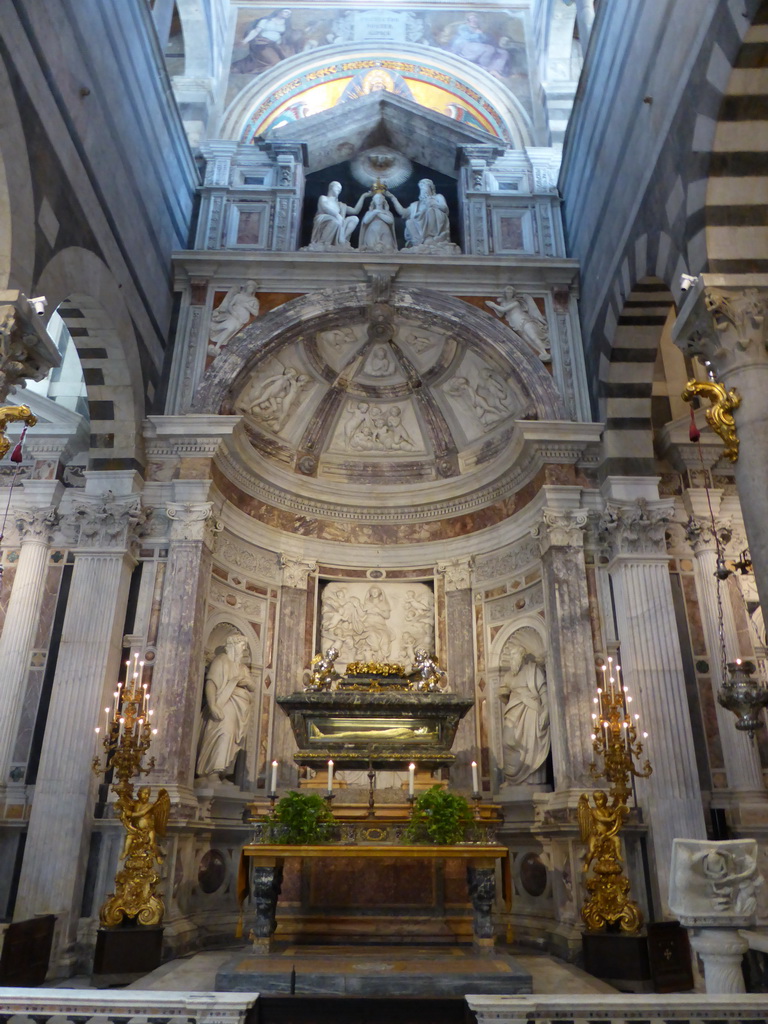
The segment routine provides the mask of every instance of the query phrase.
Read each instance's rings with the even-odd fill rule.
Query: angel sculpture
[[[445,680],[446,674],[437,664],[436,660],[430,656],[425,648],[417,648],[414,652],[415,668],[413,674],[417,676],[415,683],[415,689],[421,692],[441,692],[441,681]]]
[[[531,298],[520,293],[511,285],[504,288],[502,294],[496,301],[486,300],[485,304],[495,311],[498,316],[506,320],[508,324],[539,358],[545,363],[550,362],[551,358],[548,346],[549,338],[548,325]]]
[[[601,873],[614,873],[621,870],[619,864],[622,860],[619,835],[618,834],[628,813],[626,804],[620,803],[613,807],[608,806],[607,794],[601,790],[594,792],[594,807],[590,807],[588,794],[582,794],[578,803],[578,817],[582,841],[587,843],[587,852],[583,868],[584,873],[588,871],[593,860],[597,858],[596,870]]]
[[[235,286],[229,289],[219,306],[211,312],[209,339],[209,352],[215,355],[248,323],[252,316],[258,316],[260,305],[256,292],[257,285],[256,281],[249,281],[245,285]]]
[[[150,786],[140,786],[135,799],[132,794],[132,785],[128,784],[128,791],[121,794],[117,804],[121,820],[127,832],[120,857],[125,863],[115,876],[115,892],[108,897],[100,911],[100,921],[103,926],[114,927],[122,923],[125,917],[137,919],[139,924],[149,926],[159,924],[164,914],[163,898],[154,891],[161,878],[155,870],[155,861],[162,863],[164,856],[157,843],[157,836],[165,836],[170,807],[170,799],[166,789],[161,789],[155,801],[150,800]]]
[[[305,689],[316,691],[323,690],[331,690],[336,682],[341,678],[334,668],[334,663],[340,652],[332,645],[324,654],[316,654],[311,661],[311,677]]]

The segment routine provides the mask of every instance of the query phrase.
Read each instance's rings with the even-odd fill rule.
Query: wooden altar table
[[[276,917],[277,905],[281,889],[284,863],[288,857],[301,860],[346,858],[364,861],[376,858],[442,861],[450,858],[466,861],[468,889],[473,909],[473,944],[477,950],[492,951],[495,941],[491,915],[496,895],[495,863],[507,859],[508,849],[500,844],[423,845],[368,844],[348,845],[335,844],[302,846],[270,844],[249,844],[242,849],[239,891],[242,900],[247,890],[245,882],[249,875],[248,868],[250,863],[250,887],[255,909],[251,931],[255,948],[265,953],[272,949],[272,937],[277,925]]]

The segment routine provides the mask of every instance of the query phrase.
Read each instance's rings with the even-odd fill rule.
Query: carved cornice
[[[474,561],[473,557],[464,559],[455,559],[448,562],[438,563],[436,567],[436,572],[443,576],[446,593],[471,588],[472,572]]]
[[[666,557],[666,548],[665,537],[667,526],[672,520],[673,512],[672,502],[660,502],[652,504],[645,499],[639,498],[635,502],[624,504],[609,502],[598,519],[598,538],[605,546],[612,557],[634,554]]]
[[[132,550],[146,531],[150,511],[143,507],[140,497],[116,498],[110,493],[90,499],[82,498],[73,508],[68,518],[68,525],[74,534],[76,547],[85,550],[106,550],[116,551],[120,549]]]
[[[166,516],[171,522],[171,542],[188,541],[206,542],[211,545],[215,535],[221,532],[223,528],[213,515],[213,502],[185,503],[169,502],[166,506]]]
[[[766,351],[766,314],[768,310],[768,281],[759,285],[729,286],[726,280],[717,275],[702,275],[694,281],[673,329],[673,340],[686,354],[699,356],[713,363],[719,373],[732,367],[765,359]]]
[[[46,544],[51,542],[60,522],[60,515],[56,508],[50,507],[43,509],[20,509],[16,511],[14,517],[16,529],[22,544],[29,540]]]
[[[283,575],[283,585],[303,590],[306,589],[309,576],[317,570],[317,562],[292,559],[280,553],[279,562]]]
[[[225,534],[221,537],[217,546],[216,555],[217,560],[259,580],[277,581],[280,563],[276,554],[256,549],[251,545],[244,545],[236,540],[230,535]]]
[[[563,510],[548,508],[543,508],[541,521],[531,531],[534,537],[538,538],[542,555],[546,553],[551,547],[561,547],[582,548],[584,543],[584,532],[588,524],[589,514],[586,509]]]

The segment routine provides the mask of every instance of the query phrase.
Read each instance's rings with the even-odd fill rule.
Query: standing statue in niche
[[[246,637],[238,633],[232,633],[226,639],[225,652],[214,656],[206,673],[205,690],[204,724],[199,743],[196,771],[199,776],[217,775],[223,779],[232,768],[238,751],[245,748],[246,737],[255,687],[250,670],[244,661],[248,646]]]
[[[405,221],[406,251],[460,253],[460,248],[450,241],[450,230],[448,206],[444,197],[436,192],[434,184],[430,179],[423,179],[418,183],[419,199],[404,208],[393,194],[388,191],[384,194],[392,203],[395,210]]]
[[[209,341],[209,352],[216,354],[222,350],[231,339],[236,334],[249,322],[250,318],[259,315],[259,301],[255,294],[257,286],[256,281],[249,281],[244,285],[231,287],[218,307],[212,311]]]
[[[539,312],[532,299],[519,293],[512,285],[506,287],[496,301],[486,300],[486,304],[498,314],[521,338],[544,363],[552,361],[549,349],[549,333],[546,321]]]
[[[499,688],[499,697],[507,700],[503,707],[502,737],[503,753],[503,770],[505,781],[511,784],[521,784],[543,765],[550,749],[549,716],[546,678],[543,659],[538,658],[519,642],[513,642],[509,654],[509,665],[506,676]]]
[[[339,201],[342,186],[338,181],[331,181],[326,196],[321,196],[318,200],[317,213],[314,217],[310,245],[305,249],[313,251],[351,250],[350,238],[359,223],[358,215],[365,199],[371,196],[370,192],[363,193],[353,208]]]
[[[378,192],[373,195],[367,212],[363,216],[361,224],[358,249],[362,251],[383,252],[397,252],[397,244],[394,225],[394,217],[383,194]]]

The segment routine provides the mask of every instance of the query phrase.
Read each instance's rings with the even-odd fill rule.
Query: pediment
[[[499,139],[489,133],[469,127],[406,98],[385,93],[362,97],[351,103],[337,106],[302,119],[299,128],[291,123],[268,131],[264,137],[269,142],[293,142],[298,135],[306,147],[309,174],[349,159],[357,153],[375,146],[389,146],[412,161],[453,177],[457,175],[457,154],[459,147],[480,144],[498,146],[501,153],[505,148]]]

